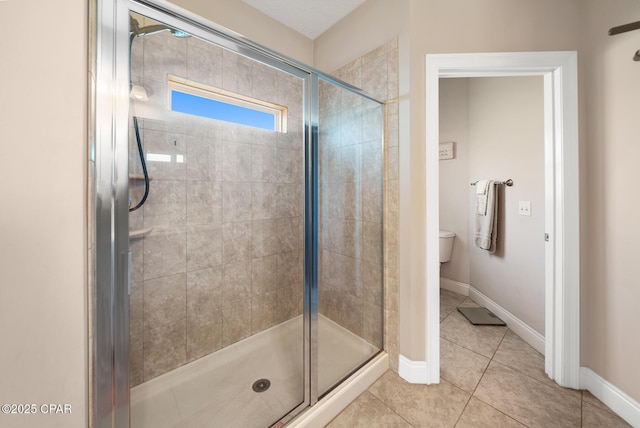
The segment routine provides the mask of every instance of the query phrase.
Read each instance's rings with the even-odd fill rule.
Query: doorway
[[[577,91],[577,57],[575,52],[538,52],[525,53],[455,54],[427,55],[427,106],[426,223],[427,227],[426,260],[426,337],[427,383],[438,383],[440,370],[439,277],[439,171],[438,155],[439,142],[439,78],[467,77],[543,76],[544,82],[545,197],[545,234],[539,238],[545,240],[545,373],[563,387],[579,388],[579,227],[578,172]]]
[[[440,79],[440,207],[440,229],[442,234],[454,233],[453,239],[441,238],[441,243],[453,243],[451,257],[447,251],[440,254],[441,264],[441,319],[455,309],[455,295],[448,296],[442,289],[469,295],[478,303],[486,307],[509,325],[511,330],[544,355],[544,271],[545,241],[539,238],[545,234],[544,185],[544,137],[543,76],[511,76],[506,77],[447,78]],[[476,225],[496,211],[497,217],[492,235],[496,238],[495,248],[487,248]],[[496,182],[493,189],[498,198],[497,206],[490,211],[481,205],[486,187],[478,187],[477,182],[482,179]]]

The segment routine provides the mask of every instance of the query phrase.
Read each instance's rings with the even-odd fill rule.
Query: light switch
[[[519,201],[519,215],[524,216],[531,216],[531,202],[529,201]]]

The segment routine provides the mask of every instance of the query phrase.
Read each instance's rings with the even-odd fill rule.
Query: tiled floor
[[[544,372],[544,357],[506,327],[472,326],[455,308],[460,305],[477,306],[472,299],[441,289],[441,383],[437,385],[418,385],[408,383],[390,370],[330,423],[329,428],[453,427],[630,427],[590,393],[562,388],[547,378]]]

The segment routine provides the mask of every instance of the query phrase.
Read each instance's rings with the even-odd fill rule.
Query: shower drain
[[[253,383],[252,389],[256,392],[260,393],[265,391],[268,390],[271,384],[270,380],[266,379],[259,379]]]

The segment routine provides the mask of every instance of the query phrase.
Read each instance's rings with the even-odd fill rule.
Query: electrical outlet
[[[519,201],[519,215],[524,216],[531,216],[531,202],[529,201]]]

